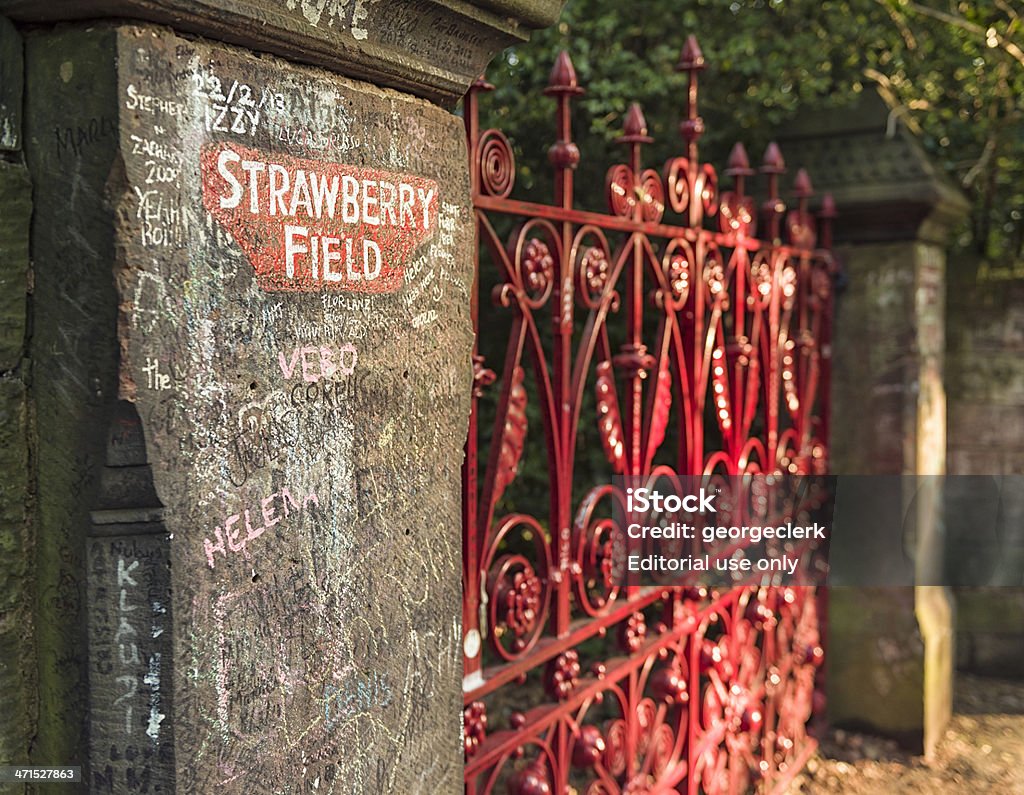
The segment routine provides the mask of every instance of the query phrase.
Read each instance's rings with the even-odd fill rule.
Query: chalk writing
[[[164,542],[158,533],[139,538],[94,538],[89,541],[91,565],[89,590],[91,602],[89,636],[92,686],[96,689],[90,697],[94,749],[92,760],[93,792],[152,792],[152,780],[165,781],[169,764],[173,769],[173,729],[166,720],[168,697],[165,681],[170,661],[168,568]]]
[[[137,689],[137,667],[140,661],[136,638],[138,634],[130,619],[130,614],[138,609],[138,604],[130,604],[129,587],[134,588],[138,586],[138,582],[131,577],[140,564],[136,559],[127,565],[124,556],[118,558],[117,579],[117,586],[119,590],[118,613],[118,625],[115,635],[114,641],[118,648],[118,656],[123,673],[115,678],[117,683],[123,686],[123,690],[114,701],[115,706],[124,706],[124,732],[131,735],[132,729],[133,705],[132,699]]]
[[[128,97],[125,103],[126,110],[136,110],[156,116],[183,117],[186,113],[186,106],[182,103],[161,97],[141,94],[134,84],[129,84],[126,89]]]
[[[171,377],[169,373],[160,372],[159,361],[160,360],[146,356],[146,365],[142,368],[147,377],[147,387],[158,391],[171,389]]]
[[[357,675],[340,687],[330,683],[325,685],[323,693],[325,722],[328,729],[332,729],[346,719],[361,713],[385,708],[392,703],[392,690],[385,672],[374,671],[369,673]]]
[[[160,725],[166,716],[159,711],[161,705],[160,684],[160,675],[161,653],[154,653],[149,660],[149,669],[143,680],[150,688],[150,712],[146,730],[146,734],[154,741],[158,740]]]
[[[293,514],[301,514],[311,503],[319,508],[319,500],[315,491],[311,491],[301,502],[297,501],[288,488],[283,488],[260,501],[257,516],[257,523],[262,518],[263,525],[253,528],[250,510],[246,509],[240,514],[233,514],[224,520],[223,527],[217,526],[214,531],[216,542],[211,542],[209,538],[204,538],[203,547],[210,568],[215,568],[215,553],[219,552],[225,559],[229,552],[236,553],[245,551],[249,542],[259,537],[265,532]],[[244,521],[245,535],[237,525]],[[283,513],[283,517],[276,514],[279,508]]]
[[[430,270],[420,281],[420,282],[411,289],[407,291],[403,299],[406,305],[410,306],[418,300],[422,292],[427,289],[434,278],[434,271]]]
[[[182,163],[182,155],[161,142],[131,134],[130,139],[132,143],[131,151],[133,155],[150,158],[177,165]]]
[[[282,416],[276,416],[266,412],[252,412],[242,424],[241,429],[229,439],[228,474],[233,485],[242,487],[253,471],[265,468],[271,462],[279,460],[295,445],[299,437],[299,418],[293,413],[286,413]]]
[[[357,359],[357,352],[355,346],[349,343],[341,346],[335,350],[327,346],[304,346],[293,350],[288,358],[283,351],[279,353],[279,363],[285,379],[291,379],[295,373],[299,362],[301,362],[302,381],[314,383],[323,378],[328,378],[337,373],[347,376],[354,372]]]
[[[414,317],[412,321],[413,328],[418,329],[430,324],[436,320],[439,314],[434,310],[427,310],[427,311],[419,314]]]
[[[366,40],[368,37],[368,32],[362,25],[367,16],[366,0],[355,0],[352,14],[351,31],[353,38],[360,40]]]
[[[142,190],[139,186],[133,186],[138,204],[135,217],[142,222],[140,232],[142,245],[149,247],[166,247],[184,244],[187,225],[180,208],[173,202],[169,200],[157,189]]]
[[[348,401],[364,399],[372,395],[367,386],[368,374],[363,373],[341,381],[322,380],[310,383],[298,382],[290,389],[290,402],[292,406],[314,406],[333,409],[339,409]],[[309,422],[310,418],[306,417],[305,422]]]
[[[349,151],[360,147],[361,142],[353,134],[346,132],[326,132],[314,130],[306,127],[297,127],[281,124],[277,129],[276,140],[294,146],[299,146],[309,149],[332,149],[342,151]]]

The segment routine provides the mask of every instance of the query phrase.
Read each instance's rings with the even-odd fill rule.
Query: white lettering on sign
[[[224,149],[218,154],[217,169],[230,191],[219,198],[220,209],[233,209],[242,205],[243,197],[247,198],[247,208],[252,215],[268,214],[295,217],[301,209],[304,215],[318,220],[335,217],[338,211],[339,186],[341,191],[341,220],[347,224],[364,224],[374,226],[386,223],[393,225],[407,225],[427,231],[431,224],[431,206],[435,198],[435,190],[401,182],[395,184],[384,180],[358,179],[351,175],[323,175],[301,169],[293,170],[273,162],[245,160],[232,149]],[[264,182],[259,175],[265,171],[268,177]]]
[[[405,266],[415,251],[439,230],[450,248],[452,237],[439,226],[441,199],[437,182],[426,177],[339,163],[302,159],[279,153],[269,154],[232,144],[216,143],[205,146],[201,154],[204,205],[249,257],[261,289],[273,291],[345,291],[371,293],[392,292],[403,286]]]
[[[305,257],[308,268],[314,279],[321,278],[328,282],[374,280],[381,274],[382,260],[379,246],[374,240],[362,239],[361,261],[357,265],[353,239],[314,235],[310,237],[309,229],[305,226],[285,225],[285,242],[286,274],[288,278],[295,278],[297,258]],[[345,270],[332,270],[331,264],[343,260],[340,248],[344,244]]]

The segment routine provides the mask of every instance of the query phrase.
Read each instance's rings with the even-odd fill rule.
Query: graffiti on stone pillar
[[[135,406],[145,431],[147,460],[163,512],[171,587],[162,638],[174,636],[174,655],[130,654],[155,618],[141,608],[121,614],[114,596],[103,654],[133,661],[114,703],[103,718],[129,725],[135,744],[173,728],[175,786],[183,791],[243,790],[339,793],[449,791],[460,786],[461,756],[451,744],[460,712],[459,494],[437,484],[458,484],[470,372],[469,286],[472,282],[467,175],[459,120],[424,102],[228,47],[181,39],[162,29],[123,27],[117,32],[119,136],[125,172],[117,195],[120,399]],[[125,556],[122,577],[129,609],[139,569]],[[118,560],[110,556],[103,576],[116,587]],[[451,151],[425,145],[447,140]]]
[[[100,490],[92,509],[86,548],[88,563],[89,710],[91,757],[91,791],[156,792],[160,782],[168,780],[173,769],[173,699],[171,691],[172,623],[168,541],[147,458],[141,420],[129,402],[116,404],[106,432],[106,459],[99,476]]]

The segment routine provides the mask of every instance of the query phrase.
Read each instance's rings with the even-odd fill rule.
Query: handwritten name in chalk
[[[296,370],[300,368],[303,382],[315,383],[322,379],[331,377],[337,374],[348,376],[354,372],[358,356],[355,346],[349,343],[335,349],[328,346],[305,346],[295,348],[288,357],[284,351],[279,352],[279,364],[284,378],[289,381],[296,374]]]
[[[137,668],[141,661],[136,640],[140,634],[130,620],[130,613],[139,609],[139,604],[133,604],[139,583],[131,576],[140,565],[139,560],[133,560],[128,566],[124,557],[119,555],[117,571],[117,585],[120,591],[119,597],[118,626],[113,641],[118,645],[121,675],[117,677],[117,682],[125,688],[113,701],[114,706],[124,705],[124,724],[125,734],[131,734],[133,727],[133,699],[138,689]]]
[[[183,103],[170,100],[162,97],[149,95],[140,93],[134,84],[129,84],[126,89],[127,99],[124,107],[129,110],[137,110],[159,116],[184,117],[187,113],[187,106]]]
[[[205,538],[203,543],[208,565],[215,569],[216,552],[226,559],[229,552],[236,553],[245,551],[249,542],[253,541],[284,520],[297,516],[308,509],[309,503],[319,507],[319,500],[315,491],[311,491],[300,502],[287,487],[261,500],[258,509],[246,509],[225,519],[222,526],[216,526],[213,533],[215,541]],[[254,515],[259,526],[254,527],[253,522]]]
[[[366,674],[360,673],[340,686],[330,683],[324,684],[323,697],[325,724],[328,730],[333,730],[349,718],[376,710],[383,710],[392,704],[393,700],[392,688],[386,672],[374,671]]]
[[[413,252],[439,229],[441,197],[436,181],[423,177],[337,163],[297,158],[281,153],[264,153],[235,144],[218,142],[206,145],[200,153],[204,207],[243,249],[254,269],[259,287],[267,291],[392,292],[404,285],[404,270]]]

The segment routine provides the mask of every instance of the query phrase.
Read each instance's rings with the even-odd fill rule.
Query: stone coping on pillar
[[[377,84],[396,88],[449,107],[455,104],[486,67],[491,58],[504,47],[527,39],[530,29],[546,26],[556,21],[564,0],[485,0],[475,4],[460,0],[317,0],[70,0],[0,0],[0,13],[18,22],[49,23],[68,20],[135,19],[168,24],[177,30],[264,51]]]
[[[833,193],[839,215],[835,225],[835,241],[860,243],[918,239],[943,244],[950,229],[966,216],[970,205],[959,188],[926,153],[916,133],[907,126],[902,107],[892,107],[876,92],[866,92],[861,100],[848,108],[821,111],[797,121],[779,139],[784,151],[800,151],[801,161],[788,164],[793,168],[804,167],[813,175],[815,193]]]

